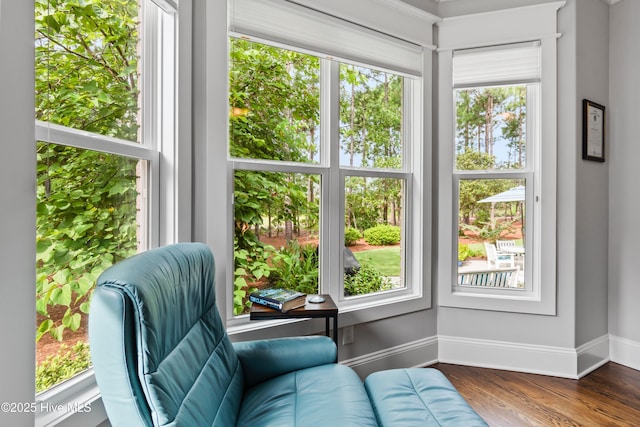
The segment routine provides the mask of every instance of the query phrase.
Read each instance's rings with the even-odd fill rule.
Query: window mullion
[[[323,182],[323,193],[324,197],[322,205],[322,237],[321,254],[321,292],[331,294],[335,301],[341,300],[343,295],[342,286],[342,276],[343,266],[342,251],[332,250],[330,248],[341,248],[340,240],[344,241],[344,179],[340,173],[340,86],[340,75],[339,62],[323,60],[321,70],[321,122],[323,126],[322,136],[327,156],[329,169],[326,182]]]

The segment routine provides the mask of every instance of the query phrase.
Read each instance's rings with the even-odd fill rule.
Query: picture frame
[[[605,162],[605,107],[587,99],[583,99],[583,127],[582,150],[582,159],[599,162]]]

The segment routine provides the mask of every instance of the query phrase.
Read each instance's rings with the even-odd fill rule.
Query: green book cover
[[[263,305],[285,312],[291,309],[305,305],[306,299],[306,294],[299,292],[283,288],[265,288],[252,293],[249,298],[251,302]]]

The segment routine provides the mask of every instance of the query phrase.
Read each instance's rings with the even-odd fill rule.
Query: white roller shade
[[[528,83],[540,81],[541,70],[540,55],[540,43],[533,42],[482,48],[457,50],[453,52],[453,85],[457,88],[470,86],[493,85],[505,83]]]
[[[282,0],[229,0],[229,30],[232,35],[245,35],[260,41],[269,41],[298,48],[321,56],[379,68],[415,76],[422,76],[422,47],[418,45],[399,39],[305,7]]]

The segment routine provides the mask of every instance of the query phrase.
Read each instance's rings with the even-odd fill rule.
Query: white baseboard
[[[388,369],[412,367],[422,367],[431,365],[438,361],[438,339],[434,336],[411,342],[350,359],[339,362],[354,369],[358,374],[363,379],[371,373],[382,370]]]
[[[607,334],[582,345],[576,349],[577,357],[577,366],[578,378],[581,378],[608,362],[610,359],[610,352],[609,335]]]
[[[610,348],[610,360],[616,363],[618,363],[637,370],[640,370],[640,343],[627,339],[611,335],[609,336]]]
[[[430,337],[342,361],[341,363],[351,367],[363,378],[373,372],[386,369],[428,366],[438,362],[546,375],[574,379],[581,378],[611,360],[636,369],[640,369],[640,344],[624,339],[604,335],[580,346],[576,349],[550,346],[524,344],[500,341],[444,336]],[[609,357],[615,346],[618,357]]]
[[[448,336],[438,336],[439,350],[439,362],[447,363],[539,374],[575,379],[577,378],[577,353],[575,349],[559,347],[523,344],[499,341],[464,338]]]

